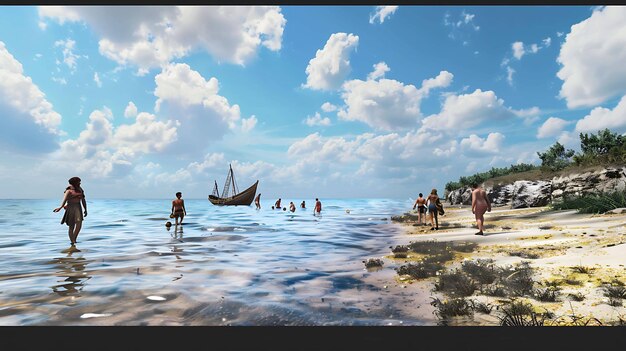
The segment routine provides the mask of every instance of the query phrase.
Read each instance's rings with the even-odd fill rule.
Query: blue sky
[[[626,132],[626,15],[625,7],[505,6],[387,6],[153,7],[63,7],[9,6],[0,10],[0,117],[5,131],[0,137],[0,198],[58,198],[69,177],[79,175],[91,198],[169,198],[178,190],[188,198],[206,198],[215,179],[222,185],[230,162],[241,190],[259,179],[262,198],[411,197],[467,174],[521,162],[539,163],[536,153],[558,141],[576,150],[579,133],[608,128],[620,133]]]

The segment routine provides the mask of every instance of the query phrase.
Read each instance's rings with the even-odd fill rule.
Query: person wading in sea
[[[295,212],[296,208],[294,203],[292,202],[290,202],[289,210],[292,212]]]
[[[314,215],[320,215],[322,210],[322,205],[318,198],[316,198],[316,201],[314,209]]]
[[[87,206],[84,191],[81,187],[81,179],[78,177],[73,177],[68,180],[70,185],[66,188],[61,205],[53,210],[55,213],[60,211],[67,203],[66,210],[60,224],[68,224],[68,235],[70,239],[72,248],[76,251],[75,246],[79,234],[82,227],[82,221],[87,215]],[[84,208],[84,213],[81,207],[81,203]]]
[[[260,192],[256,197],[254,201],[256,206],[256,209],[260,209],[261,208],[260,204],[260,200],[261,194]]]
[[[281,209],[281,198],[280,198],[276,201],[275,206],[276,209]]]
[[[177,199],[173,200],[172,203],[172,207],[171,211],[175,218],[175,225],[179,225],[179,216],[180,218],[180,223],[182,226],[183,218],[187,215],[181,192],[178,192],[175,194]]]
[[[479,231],[474,235],[483,235],[484,225],[484,212],[491,212],[491,204],[485,190],[476,183],[472,184],[472,212],[475,216],[477,227]]]

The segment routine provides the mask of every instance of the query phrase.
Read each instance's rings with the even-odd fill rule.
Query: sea
[[[305,199],[310,207],[294,211],[272,210],[270,202],[263,202],[260,211],[253,206],[214,206],[207,200],[184,200],[188,215],[181,226],[167,227],[172,199],[149,200],[89,199],[88,210],[75,250],[71,252],[66,224],[60,225],[62,212],[52,213],[60,200],[0,200],[0,325],[148,325],[265,326],[424,325],[432,322],[404,312],[398,295],[388,291],[388,286],[397,283],[394,263],[387,260],[382,269],[366,269],[363,260],[390,255],[390,246],[409,242],[401,226],[391,221],[391,216],[405,213],[412,205],[412,199],[322,199],[323,209],[321,216],[313,216],[313,200]],[[284,207],[292,200],[298,208],[302,199],[283,199]]]

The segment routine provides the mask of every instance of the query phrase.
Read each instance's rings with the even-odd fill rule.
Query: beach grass
[[[564,197],[562,201],[556,201],[552,203],[551,207],[556,210],[561,210],[576,209],[580,213],[588,213],[593,214],[604,213],[613,209],[626,207],[626,192],[622,191],[615,191],[617,192],[603,193],[596,195],[586,195],[574,197]]]

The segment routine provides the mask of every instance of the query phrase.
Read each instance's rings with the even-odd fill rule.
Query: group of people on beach
[[[442,204],[436,189],[432,189],[428,197],[424,198],[422,193],[420,193],[413,206],[413,210],[418,209],[418,225],[425,225],[425,217],[427,213],[430,215],[431,226],[430,230],[439,230],[438,219],[438,215],[444,215],[445,212]],[[485,212],[491,212],[491,203],[485,190],[478,184],[474,183],[472,186],[472,206],[471,204],[472,213],[475,215],[476,223],[478,230],[474,235],[484,235],[484,216]]]
[[[316,201],[313,214],[316,215],[320,215],[322,210],[322,205],[320,200],[317,198],[314,200]],[[281,209],[286,212],[287,208],[285,207],[281,207],[281,203],[282,199],[280,197],[271,208],[273,209]],[[260,202],[261,192],[256,197],[254,201],[257,211],[261,208]],[[289,208],[289,212],[296,212],[296,207],[294,203],[290,201]],[[300,205],[300,209],[306,209],[306,205],[304,199]]]

